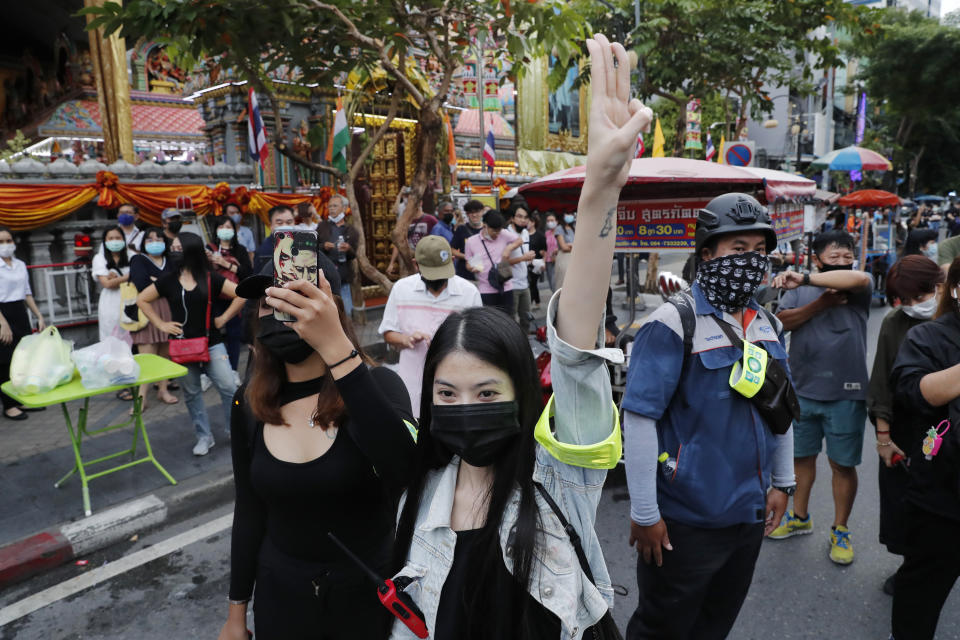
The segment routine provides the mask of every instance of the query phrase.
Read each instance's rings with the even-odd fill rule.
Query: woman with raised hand
[[[619,461],[621,436],[606,363],[623,357],[621,352],[603,350],[603,318],[614,248],[617,201],[629,170],[638,133],[650,124],[651,112],[629,96],[630,65],[624,48],[599,35],[587,42],[592,62],[592,100],[586,177],[579,202],[578,235],[565,285],[549,302],[547,318],[555,395],[543,410],[533,358],[526,339],[513,320],[494,308],[478,308],[451,315],[436,332],[426,356],[414,477],[402,503],[398,524],[394,579],[421,608],[431,637],[437,640],[495,638],[579,638],[606,616],[613,603],[613,591],[594,525],[596,510],[607,471]],[[415,636],[399,619],[394,621],[391,638],[411,638]],[[570,522],[579,542],[572,541],[562,523]]]
[[[332,262],[319,253],[319,288],[302,279],[289,282],[281,289],[273,288],[273,265],[240,283],[237,295],[259,301],[253,370],[249,383],[236,394],[232,415],[232,447],[236,497],[231,556],[230,611],[219,640],[246,640],[246,604],[254,595],[256,638],[266,640],[334,640],[383,638],[391,617],[378,601],[375,586],[326,535],[331,532],[373,569],[386,576],[390,563],[397,500],[410,476],[415,445],[409,397],[400,376],[383,367],[370,368],[339,296],[339,276]],[[287,324],[274,319],[272,306],[291,313],[297,321]]]

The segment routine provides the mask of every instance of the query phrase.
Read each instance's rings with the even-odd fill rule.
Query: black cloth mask
[[[852,263],[844,265],[832,265],[821,263],[819,270],[822,273],[833,271],[844,270],[851,270],[854,268]]]
[[[313,348],[285,323],[278,320],[272,315],[268,315],[259,318],[259,327],[257,338],[264,347],[273,355],[286,363],[297,364],[303,361],[314,352]]]
[[[754,251],[740,254],[727,255],[703,262],[698,268],[696,280],[709,303],[716,308],[729,313],[733,313],[746,307],[764,277],[767,267],[767,257]]]
[[[178,221],[171,221],[167,223],[167,228],[171,233],[175,234],[179,233],[182,227],[182,221],[176,220]]]
[[[432,292],[437,293],[441,291],[446,285],[448,281],[447,279],[429,280],[421,276],[421,279],[427,289]]]
[[[519,436],[518,407],[516,402],[508,402],[443,405],[434,404],[431,411],[432,417],[430,430],[431,436],[452,453],[458,455],[464,461],[476,467],[483,467],[491,465],[504,448]]]
[[[171,264],[178,266],[182,264],[183,260],[183,251],[169,251],[167,256]]]
[[[445,224],[449,225],[453,222],[454,216],[451,212],[450,214],[444,214],[441,219],[442,219]]]

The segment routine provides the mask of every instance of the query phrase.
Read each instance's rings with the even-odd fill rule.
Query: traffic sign
[[[752,164],[753,152],[750,145],[742,143],[727,144],[724,154],[726,164],[734,166],[749,166]]]

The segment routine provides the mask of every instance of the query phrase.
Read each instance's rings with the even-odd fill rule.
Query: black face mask
[[[839,265],[833,265],[825,264],[821,263],[819,270],[822,273],[833,271],[842,270],[853,270],[853,264]]]
[[[454,218],[454,216],[451,212],[450,214],[446,214],[442,215],[442,219],[445,224],[450,225]]]
[[[518,408],[516,402],[500,402],[496,403],[480,403],[432,406],[431,435],[450,452],[459,456],[464,461],[474,466],[483,467],[491,465],[504,448],[519,436]]]
[[[171,221],[167,223],[167,228],[171,233],[175,234],[179,233],[182,227],[182,221]]]
[[[168,260],[174,265],[178,266],[182,264],[183,260],[183,251],[168,251],[167,256]]]
[[[272,315],[259,317],[260,325],[257,338],[264,347],[273,355],[286,363],[297,364],[303,361],[314,352],[313,348],[305,341],[291,328],[286,324],[278,320]]]
[[[440,292],[445,286],[447,282],[447,279],[431,280],[426,279],[421,276],[422,281],[428,290],[435,293]]]

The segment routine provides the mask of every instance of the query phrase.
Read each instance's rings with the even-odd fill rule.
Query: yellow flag
[[[664,157],[664,149],[665,139],[661,127],[659,118],[658,118],[655,125],[653,150],[652,153],[652,157]]]
[[[725,150],[725,135],[722,135],[719,148],[718,155],[717,164],[725,164],[724,156]]]

